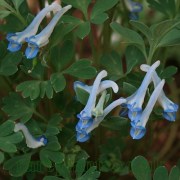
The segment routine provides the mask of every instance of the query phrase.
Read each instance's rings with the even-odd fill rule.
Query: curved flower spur
[[[118,86],[114,81],[110,80],[105,80],[101,82],[99,87],[98,90],[97,95],[104,91],[105,90],[109,88],[112,88],[115,93],[117,93],[119,88],[118,87]],[[77,96],[78,92],[78,90],[82,90],[90,94],[92,90],[92,86],[93,88],[92,84],[91,86],[87,85],[82,82],[78,81],[75,81],[74,84],[74,90]],[[79,101],[77,98],[77,97],[76,95],[76,99]]]
[[[163,88],[165,81],[166,80],[162,80],[156,87],[153,92],[150,98],[146,107],[142,113],[141,115],[136,122],[131,122],[132,127],[131,128],[130,133],[133,139],[140,139],[144,136],[146,132],[146,128],[145,127],[149,118],[150,115],[157,100]]]
[[[124,107],[128,108],[128,117],[129,117],[131,121],[137,121],[141,115],[142,111],[142,104],[143,104],[146,93],[147,90],[149,85],[151,82],[151,80],[156,68],[160,65],[160,61],[156,61],[149,69],[146,74],[141,85],[136,92],[132,95],[126,98],[126,103],[125,103],[121,106]]]
[[[14,132],[22,131],[25,137],[26,141],[27,147],[32,148],[34,149],[39,147],[44,146],[46,145],[48,141],[46,137],[43,135],[37,138],[34,138],[30,133],[27,127],[22,123],[16,123],[14,128]]]
[[[23,31],[21,32],[11,33],[7,34],[7,36],[6,38],[9,42],[8,46],[8,50],[12,52],[15,52],[21,49],[22,45],[25,41],[25,38],[27,38],[36,34],[38,30],[40,24],[48,12],[53,11],[54,11],[54,13],[60,10],[61,8],[61,7],[57,2],[53,2],[52,4],[41,10],[33,20],[29,26]]]
[[[163,117],[168,120],[171,121],[175,121],[176,117],[176,113],[178,110],[179,106],[173,102],[168,98],[166,96],[163,90],[162,90],[158,98],[158,102],[159,102],[163,109]],[[156,72],[154,72],[152,78],[154,85],[154,87],[157,87],[161,80],[159,76],[158,76]],[[142,69],[140,70],[147,72],[149,70],[150,66],[145,64],[142,64],[140,68]]]
[[[28,47],[26,49],[25,54],[27,58],[28,59],[32,59],[32,58],[36,57],[37,53],[38,53],[39,49],[40,48],[44,46],[49,43],[49,38],[51,35],[57,23],[64,13],[68,11],[72,6],[71,5],[67,5],[59,10],[55,15],[48,25],[37,35],[26,38],[26,42],[28,43]]]

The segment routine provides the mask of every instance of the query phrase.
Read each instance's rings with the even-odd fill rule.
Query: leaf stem
[[[91,29],[89,36],[90,43],[92,51],[93,61],[96,62],[96,51],[94,41],[92,30],[92,26]]]

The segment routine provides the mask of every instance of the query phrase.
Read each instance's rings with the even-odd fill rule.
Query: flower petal
[[[90,134],[88,134],[85,132],[77,132],[77,133],[76,137],[78,142],[85,142],[90,139]]]
[[[11,52],[15,52],[20,50],[22,46],[22,44],[12,40],[10,42],[9,40],[8,48],[7,49]]]
[[[36,57],[39,51],[39,48],[36,46],[28,46],[26,49],[25,54],[27,58],[28,59],[32,59]]]
[[[144,136],[146,132],[146,128],[141,126],[132,126],[130,130],[130,134],[133,139],[140,139]]]

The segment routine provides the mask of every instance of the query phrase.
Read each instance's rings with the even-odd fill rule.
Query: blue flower
[[[91,131],[92,131],[99,126],[100,123],[104,120],[105,116],[106,116],[116,107],[126,102],[126,100],[122,98],[119,99],[113,102],[108,106],[104,109],[103,114],[102,116],[94,117],[96,118],[92,119],[86,123],[86,125],[85,127],[84,125],[82,129],[82,124],[78,122],[77,126],[76,124],[77,137],[77,141],[80,142],[84,142],[88,140],[89,140]]]
[[[14,132],[22,131],[25,137],[26,141],[27,147],[31,148],[35,149],[33,148],[37,148],[43,146],[45,146],[46,145],[48,141],[46,137],[43,135],[35,139],[30,133],[26,126],[22,123],[16,123],[14,128]]]
[[[44,146],[45,145],[48,143],[48,139],[43,135],[35,139],[38,140],[36,141],[43,142]]]
[[[125,99],[127,100],[127,101],[125,106],[129,109],[128,114],[128,115],[131,120],[132,121],[136,121],[140,118],[142,111],[142,104],[143,104],[146,93],[148,87],[151,82],[152,76],[155,71],[155,69],[159,66],[160,62],[161,61],[156,61],[149,69],[146,74],[143,80],[141,85],[137,91],[132,95]]]
[[[79,113],[77,116],[79,119],[78,124],[76,126],[76,130],[80,130],[88,128],[90,125],[91,127],[91,125],[93,122],[93,118],[91,117],[86,116],[86,113],[82,111],[80,115]]]
[[[118,106],[119,106],[124,103],[126,103],[126,99],[122,98],[120,98],[114,101],[103,110],[103,115],[99,116],[94,118],[92,125],[87,128],[86,132],[89,133],[93,130],[99,126],[99,125],[104,119],[112,110]]]
[[[89,96],[87,103],[82,111],[80,112],[79,117],[80,119],[84,117],[92,117],[92,110],[94,109],[96,101],[96,99],[99,87],[102,79],[107,76],[107,72],[104,70],[100,72],[97,76],[93,84],[92,89]]]
[[[124,1],[126,5],[126,6],[129,11],[134,13],[137,12],[141,12],[143,8],[142,4],[138,2],[135,2],[131,0],[126,0]]]
[[[176,117],[176,113],[178,110],[179,106],[166,97],[166,96],[163,90],[162,90],[159,97],[158,96],[158,101],[163,108],[163,117],[168,120],[171,121],[175,121]],[[158,73],[154,72],[152,78],[155,88],[158,85],[161,80],[157,74]],[[141,66],[141,70],[145,71],[145,72],[149,70],[149,66],[144,64],[142,65]]]
[[[77,131],[76,138],[78,142],[85,142],[89,140],[90,138],[90,134],[86,133],[86,131]]]
[[[162,80],[156,87],[153,92],[147,104],[147,105],[141,115],[136,122],[131,122],[131,126],[132,126],[130,131],[130,135],[131,135],[133,139],[140,139],[144,136],[146,132],[146,128],[145,127],[148,121],[150,115],[157,100],[163,88],[165,81],[166,80]]]
[[[28,44],[28,46],[25,52],[27,59],[31,59],[35,57],[39,51],[39,47],[40,48],[48,44],[49,42],[49,38],[51,35],[57,23],[64,13],[69,10],[72,6],[71,5],[67,5],[59,10],[48,25],[38,34],[34,36],[27,36],[29,37],[25,39]]]
[[[77,81],[74,83],[74,87],[75,91],[79,88],[83,89],[84,90],[90,94],[87,102],[84,108],[77,116],[79,120],[76,126],[77,136],[77,141],[82,142],[83,142],[87,141],[90,137],[90,133],[93,129],[97,127],[104,118],[112,109],[118,105],[121,105],[118,103],[125,103],[126,101],[127,100],[122,100],[115,102],[111,104],[106,108],[104,110],[104,105],[106,102],[108,97],[106,89],[110,87],[112,87],[114,91],[114,92],[118,92],[118,87],[116,83],[112,81],[107,80],[105,81],[101,81],[103,78],[107,76],[107,72],[103,69],[97,76],[92,86],[88,86],[81,82]],[[101,96],[98,102],[96,104],[96,98],[99,93],[101,93]]]
[[[61,7],[56,1],[49,6],[40,11],[31,23],[25,30],[21,32],[11,33],[7,34],[7,36],[6,38],[9,42],[8,46],[8,50],[12,52],[15,52],[21,49],[22,45],[25,41],[25,39],[32,36],[36,34],[38,30],[40,24],[46,15],[49,11],[53,11],[54,10],[55,12],[60,10],[61,8]]]
[[[128,14],[130,15],[129,16],[130,20],[132,20],[136,21],[140,18],[139,17],[138,13],[132,12]]]
[[[130,12],[129,17],[131,20],[138,20],[139,18],[138,13],[142,11],[143,7],[141,3],[132,1],[133,0],[126,0],[124,1],[127,8]]]

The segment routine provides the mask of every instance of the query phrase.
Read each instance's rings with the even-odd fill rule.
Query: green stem
[[[94,41],[92,30],[92,27],[89,35],[90,43],[92,51],[93,61],[96,62],[96,51]]]
[[[152,46],[151,44],[149,54],[147,60],[147,64],[150,65],[151,65],[151,62],[153,57],[156,50],[156,46]]]

